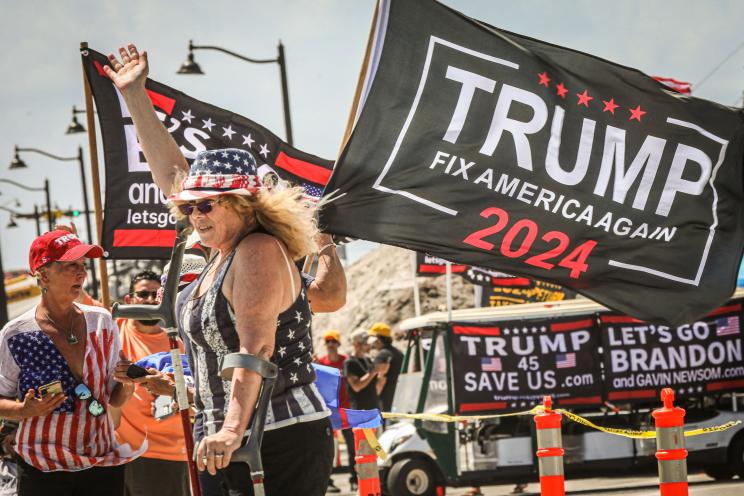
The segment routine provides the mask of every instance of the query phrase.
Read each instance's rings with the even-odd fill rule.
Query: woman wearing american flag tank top
[[[232,454],[245,440],[246,432],[260,391],[261,377],[251,370],[236,368],[230,381],[220,377],[221,358],[235,352],[248,353],[277,364],[280,372],[268,409],[261,452],[264,466],[264,484],[267,496],[304,495],[325,495],[332,467],[333,443],[329,412],[315,384],[312,355],[310,295],[294,262],[318,249],[313,239],[317,229],[301,187],[262,182],[254,155],[246,149],[233,148],[198,151],[190,166],[156,115],[145,89],[148,59],[131,45],[119,50],[120,60],[110,54],[112,66],[103,68],[123,96],[132,117],[144,153],[156,183],[168,195],[171,211],[178,219],[188,218],[200,238],[200,244],[211,249],[211,260],[200,276],[180,297],[179,325],[189,344],[189,359],[195,384],[194,401],[197,414],[194,428],[197,467],[219,477],[225,495],[253,495],[249,466],[242,462],[231,463]],[[325,245],[319,252],[333,248]]]
[[[38,237],[32,243],[29,256],[30,273],[36,276],[42,292],[41,301],[29,311],[7,323],[0,332],[0,417],[20,421],[15,439],[18,467],[18,494],[22,496],[50,495],[72,496],[95,495],[124,495],[124,464],[142,453],[146,445],[135,451],[131,446],[118,444],[108,409],[122,405],[132,396],[133,386],[126,377],[126,369],[131,363],[121,355],[118,328],[107,310],[97,307],[76,304],[86,277],[85,258],[98,258],[104,253],[100,246],[83,244],[74,234],[65,230],[55,230]]]

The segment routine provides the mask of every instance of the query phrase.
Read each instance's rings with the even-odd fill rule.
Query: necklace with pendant
[[[71,316],[70,321],[68,336],[66,338],[67,343],[71,345],[76,345],[79,341],[77,337],[76,337],[73,330],[74,318],[74,311]],[[46,310],[46,317],[54,326],[57,330],[62,331],[61,327],[52,319]]]

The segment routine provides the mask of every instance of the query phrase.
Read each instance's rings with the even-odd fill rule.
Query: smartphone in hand
[[[148,371],[144,368],[135,364],[131,364],[128,368],[126,374],[130,379],[135,379],[143,377],[150,375]]]
[[[60,380],[57,380],[44,385],[43,385],[38,388],[39,395],[43,398],[45,396],[49,394],[63,394],[63,388]]]

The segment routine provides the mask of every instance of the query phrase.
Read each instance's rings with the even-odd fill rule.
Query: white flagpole
[[[421,315],[420,293],[418,284],[417,271],[417,253],[414,251],[411,252],[412,267],[413,289],[414,302],[414,306],[415,316],[417,317]]]
[[[452,322],[452,308],[453,304],[452,299],[452,266],[451,262],[447,261],[446,264],[446,298],[447,308],[448,322]]]

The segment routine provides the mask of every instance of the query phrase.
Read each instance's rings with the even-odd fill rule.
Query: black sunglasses
[[[178,210],[185,216],[190,216],[193,212],[195,208],[202,214],[207,214],[212,211],[214,204],[219,202],[215,199],[207,199],[197,202],[189,202],[178,205]]]
[[[151,298],[156,299],[158,294],[158,291],[150,291],[142,290],[140,291],[136,291],[132,293],[134,295],[142,299],[146,299]]]
[[[105,411],[104,407],[97,399],[93,397],[91,391],[84,383],[80,383],[74,390],[76,396],[81,400],[90,400],[88,403],[88,410],[91,415],[95,417],[102,415]]]

